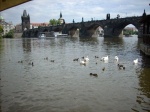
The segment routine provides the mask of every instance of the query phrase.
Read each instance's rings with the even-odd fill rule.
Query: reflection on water
[[[0,104],[2,112],[101,112],[99,111],[105,112],[136,111],[134,112],[141,111],[147,112],[150,111],[150,59],[146,57],[140,53],[139,48],[140,41],[137,37],[119,38],[104,38],[101,37],[97,38],[93,38],[89,39],[81,38],[62,38],[40,39],[4,39],[0,40],[0,87],[1,91]],[[78,58],[82,59],[83,56],[88,56],[90,60],[87,62],[86,66],[82,66],[79,61],[73,61],[73,59]],[[100,60],[100,58],[109,55],[109,61],[106,63]],[[124,65],[126,70],[118,69],[117,63]],[[133,64],[133,60],[137,58],[139,59],[139,63],[136,65]],[[119,62],[115,62],[114,57],[117,55],[119,58]],[[90,76],[90,73],[94,73],[98,74],[98,77]],[[95,58],[97,55],[99,58]]]

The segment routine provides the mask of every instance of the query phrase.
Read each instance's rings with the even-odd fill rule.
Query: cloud
[[[149,14],[150,14],[149,5],[149,1],[147,0],[132,0],[128,1],[124,0],[112,0],[108,2],[109,1],[103,0],[96,0],[98,1],[90,0],[44,0],[34,0],[12,8],[6,10],[1,12],[1,14],[5,19],[7,22],[11,21],[15,24],[21,23],[21,15],[23,14],[23,10],[26,10],[29,14],[31,19],[29,20],[32,22],[49,22],[49,20],[54,18],[56,19],[60,18],[59,17],[60,12],[62,12],[63,17],[67,23],[72,22],[74,18],[75,22],[79,22],[82,20],[82,16],[83,17],[85,21],[91,20],[91,18],[100,20],[106,18],[106,14],[109,13],[110,13],[111,17],[112,18],[116,17],[119,13],[121,17],[138,15],[138,16],[142,15],[144,9],[146,9],[146,13]]]

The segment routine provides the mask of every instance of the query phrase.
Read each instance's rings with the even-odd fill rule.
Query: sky
[[[25,9],[30,16],[30,22],[33,23],[40,23],[49,22],[50,19],[59,19],[60,13],[61,12],[62,12],[62,16],[66,23],[72,23],[73,19],[74,19],[75,22],[81,22],[82,20],[82,16],[84,19],[84,21],[88,21],[92,18],[95,20],[99,20],[106,19],[106,14],[110,13],[110,18],[115,18],[119,13],[120,17],[122,17],[141,16],[143,13],[145,8],[146,14],[150,14],[150,7],[149,5],[150,1],[148,0],[32,0],[32,1],[16,6],[0,12],[6,22],[10,22],[10,21],[15,25],[21,23],[21,17],[23,14],[23,12]]]

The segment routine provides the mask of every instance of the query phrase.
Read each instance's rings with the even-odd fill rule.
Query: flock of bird
[[[73,59],[73,61],[76,61],[80,60],[80,65],[86,65],[88,62],[90,60],[88,56],[86,57],[82,57],[81,59],[77,58]],[[104,57],[103,58],[102,56],[101,61],[105,61],[104,62],[109,60],[109,57],[107,56]],[[120,64],[118,64],[118,68],[124,70],[125,70],[125,66],[124,66]],[[95,73],[91,73],[88,75],[97,77],[99,76]],[[119,61],[119,57],[117,56],[115,56],[114,59],[117,63]],[[138,58],[134,60],[133,59],[133,64],[137,64],[138,62]],[[102,69],[104,72],[105,68],[105,67],[103,67]],[[95,56],[95,58],[100,58],[97,56]],[[96,62],[96,64],[97,64],[97,63]]]
[[[88,56],[84,57],[78,58],[73,59],[73,61],[79,61],[80,59],[80,65],[86,65],[89,61],[90,60]],[[101,61],[105,61],[104,62],[109,60],[109,57],[107,56],[104,57],[103,58],[102,56]],[[125,66],[122,65],[118,63],[118,68],[124,70],[125,70]],[[88,75],[97,77],[99,76],[95,73],[91,73]],[[117,56],[115,56],[114,59],[117,63],[119,61],[119,57]],[[137,64],[138,62],[138,58],[134,60],[133,59],[133,64]],[[34,63],[33,62],[29,62],[28,65],[30,65],[34,66]],[[19,61],[17,62],[19,63],[23,63],[23,60]],[[55,61],[56,60],[51,60],[49,61],[54,63]],[[45,58],[44,59],[44,60],[48,60],[48,57],[47,57]],[[103,67],[102,69],[104,72],[105,68],[105,67]],[[95,58],[100,58],[97,56],[95,56]],[[96,62],[96,64],[97,64],[97,63]]]
[[[80,59],[80,64],[82,65],[86,65],[86,63],[90,60],[88,56],[86,57],[82,57],[83,60]],[[108,61],[109,59],[109,57],[107,55],[106,57],[102,57],[101,60],[102,61]],[[137,64],[138,62],[138,58],[134,60],[133,59],[133,64]],[[116,55],[114,59],[116,60],[117,63],[119,61],[119,57],[117,56]],[[79,59],[80,58],[77,58],[73,59],[73,61],[78,61]],[[95,56],[95,58],[100,58],[97,56]],[[122,67],[121,65],[120,67]],[[118,66],[119,66],[119,65],[118,64]]]

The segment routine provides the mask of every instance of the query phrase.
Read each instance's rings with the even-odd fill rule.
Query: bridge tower
[[[28,16],[26,10],[24,10],[23,13],[22,17],[21,15],[22,23],[22,31],[30,29],[30,17],[28,13]]]
[[[110,20],[110,14],[107,14],[106,16],[106,20]]]

